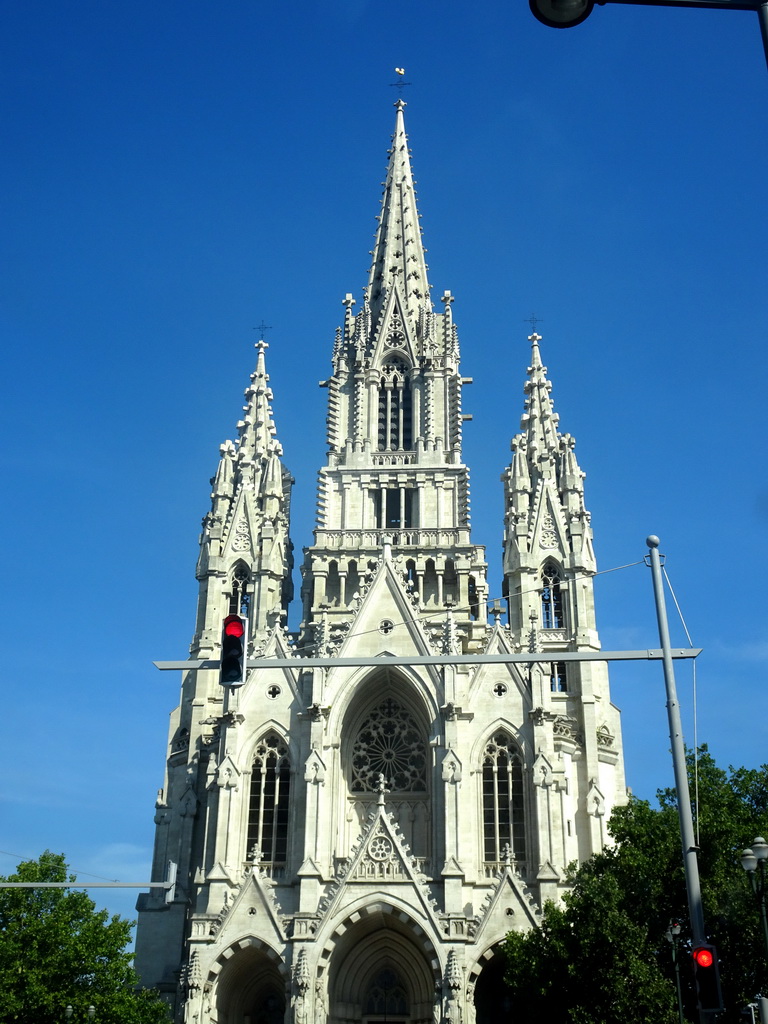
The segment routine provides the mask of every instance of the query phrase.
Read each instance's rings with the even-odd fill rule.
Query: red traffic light
[[[710,944],[694,947],[692,952],[694,967],[694,973],[699,1007],[702,1011],[711,1012],[722,1010],[722,997],[720,988],[717,953],[716,948]]]
[[[222,630],[219,681],[222,686],[237,687],[244,685],[247,672],[247,655],[246,651],[247,633],[247,620],[238,614],[231,614],[225,618],[222,624]]]
[[[245,630],[243,621],[239,615],[232,615],[227,617],[224,621],[223,629],[224,635],[234,637],[242,637]]]
[[[705,947],[699,947],[693,951],[693,957],[696,965],[702,968],[711,968],[714,962],[714,957],[711,948]]]

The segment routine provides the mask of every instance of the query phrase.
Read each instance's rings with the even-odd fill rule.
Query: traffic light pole
[[[694,948],[706,945],[707,940],[703,910],[687,770],[679,703],[677,697],[672,654],[658,547],[660,542],[658,537],[650,535],[646,542],[649,548],[649,564],[651,569],[666,689],[669,726],[681,838],[690,923]],[[710,1017],[707,1011],[701,1010],[702,1024],[706,1024]]]

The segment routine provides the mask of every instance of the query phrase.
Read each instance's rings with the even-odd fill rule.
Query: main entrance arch
[[[432,1024],[434,1004],[439,997],[439,964],[432,944],[420,927],[393,908],[380,906],[369,910],[339,936],[331,953],[327,973],[327,986],[329,1009],[328,1024]]]

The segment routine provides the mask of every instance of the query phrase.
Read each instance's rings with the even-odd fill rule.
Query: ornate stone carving
[[[237,522],[235,526],[232,544],[232,550],[235,552],[246,552],[251,550],[251,544],[250,533],[247,520],[241,517]]]
[[[351,788],[353,792],[374,792],[378,790],[379,775],[384,775],[390,788],[398,792],[419,791],[426,790],[426,775],[427,753],[424,739],[419,729],[415,727],[412,716],[392,698],[387,698],[374,708],[362,724],[352,749],[352,781]]]
[[[540,547],[544,549],[550,549],[558,547],[558,538],[554,520],[551,514],[548,513],[542,517],[542,528],[540,536]]]

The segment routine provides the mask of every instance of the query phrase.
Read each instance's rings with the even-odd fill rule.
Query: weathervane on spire
[[[533,333],[537,333],[536,330],[536,324],[544,321],[536,317],[534,313],[530,317],[525,319],[524,322],[530,323],[532,327]]]
[[[390,86],[398,89],[402,97],[402,89],[409,85],[412,83],[404,81],[405,69],[401,67],[395,67],[394,70],[397,76],[394,82],[390,83]]]

